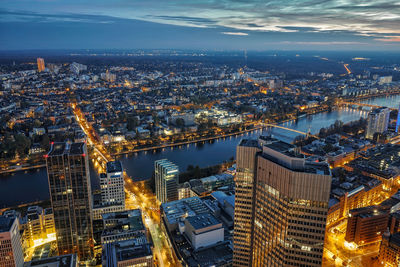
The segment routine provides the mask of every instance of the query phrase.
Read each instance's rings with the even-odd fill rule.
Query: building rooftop
[[[3,215],[1,216],[0,217],[0,232],[8,232],[10,229],[15,219],[16,218],[12,218],[6,217]]]
[[[221,228],[222,226],[222,225],[220,221],[215,218],[212,214],[208,213],[203,213],[205,214],[201,214],[194,216],[187,217],[186,220],[192,225],[195,230],[197,230],[205,228],[212,226],[221,224]]]
[[[27,267],[34,267],[32,266],[41,267],[73,267],[77,266],[77,258],[75,254],[69,254],[67,255],[66,255],[54,257],[32,261],[27,263],[28,264],[23,266]]]
[[[67,154],[72,155],[84,155],[84,149],[85,143],[81,142],[82,143],[71,143],[73,144],[63,142],[61,143],[52,143],[51,146],[48,156],[54,156]]]
[[[209,211],[203,202],[199,197],[190,197],[192,198],[187,198],[170,202],[164,203],[161,206],[162,210],[164,213],[168,223],[173,224],[177,222],[181,217],[186,216],[194,216],[200,214],[205,213]]]
[[[109,161],[111,162],[107,162],[106,167],[107,173],[122,172],[122,163],[119,161]]]
[[[143,223],[141,211],[140,209],[131,210],[104,214],[102,216],[105,228],[102,235],[116,234],[115,233],[127,231],[133,232],[138,231],[144,231],[145,227]]]

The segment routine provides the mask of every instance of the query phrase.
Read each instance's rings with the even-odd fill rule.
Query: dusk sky
[[[146,0],[139,1],[133,0],[70,0],[66,1],[48,0],[2,0],[0,7],[0,50],[39,49],[175,49],[258,50],[280,49],[289,50],[357,50],[400,51],[400,2],[396,0],[381,1],[349,0],[295,0],[291,1],[279,0]]]

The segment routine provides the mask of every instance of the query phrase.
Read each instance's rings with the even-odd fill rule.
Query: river
[[[192,144],[179,147],[173,147],[155,151],[151,151],[128,154],[119,157],[127,173],[135,180],[149,179],[153,171],[153,165],[155,160],[166,158],[178,165],[181,171],[185,171],[189,165],[204,167],[218,164],[235,156],[236,147],[240,140],[245,137],[256,137],[263,133],[259,130],[238,136],[219,139],[201,144]],[[0,208],[40,200],[45,200],[49,198],[46,168],[23,172],[17,172],[10,175],[6,175],[0,176]],[[349,108],[342,108],[334,111],[320,113],[305,117],[300,118],[296,121],[289,121],[279,125],[303,132],[319,133],[320,128],[329,126],[337,120],[341,120],[345,123],[367,116],[368,111]],[[395,96],[381,97],[362,101],[369,104],[384,105],[391,107],[398,107],[400,102],[400,95],[393,95]],[[274,128],[270,133],[280,139],[290,142],[299,134],[281,129]],[[91,167],[92,189],[98,189],[98,176]]]

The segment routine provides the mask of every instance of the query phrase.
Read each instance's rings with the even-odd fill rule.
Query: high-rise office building
[[[399,105],[398,114],[397,118],[396,127],[396,132],[399,133],[400,127],[400,103]]]
[[[37,58],[37,62],[38,72],[43,72],[45,69],[45,63],[43,58]]]
[[[242,140],[237,149],[237,173],[235,181],[236,186],[234,228],[234,251],[233,266],[321,266],[331,180],[331,175],[329,167],[326,163],[319,163],[306,160],[303,155],[299,154],[294,146],[269,137],[260,137],[259,141],[253,140]]]
[[[124,180],[123,175],[123,170],[122,165],[120,161],[111,161],[106,164],[106,174],[100,176],[101,195],[101,199],[102,203],[107,204],[116,204],[125,206]]]
[[[178,200],[178,190],[179,170],[178,166],[169,161],[165,159],[155,161],[155,180],[156,196],[159,201],[163,203],[171,201]]]
[[[4,216],[0,216],[0,266],[5,267],[22,267],[24,263],[24,259],[19,230],[18,218],[12,217],[14,218]]]
[[[93,255],[93,236],[91,212],[91,192],[90,183],[89,164],[86,145],[85,143],[56,143],[51,145],[50,151],[46,157],[49,187],[51,201],[54,217],[54,222],[59,253],[60,255],[77,253],[80,260],[84,261],[92,259]]]
[[[373,110],[368,114],[367,123],[367,127],[365,133],[365,137],[368,139],[373,139],[375,133],[382,133],[386,131],[387,131],[389,122],[390,110],[389,108],[383,107],[382,108],[378,108]]]

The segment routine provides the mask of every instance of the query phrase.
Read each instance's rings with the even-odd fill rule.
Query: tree
[[[182,118],[178,118],[175,120],[175,124],[179,127],[181,128],[185,127],[185,120]]]
[[[19,134],[15,136],[15,140],[16,150],[20,156],[26,156],[31,144],[31,142],[29,138],[22,134]]]
[[[44,134],[42,137],[42,139],[40,143],[42,148],[46,151],[48,151],[50,147],[50,140],[47,134]]]

